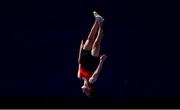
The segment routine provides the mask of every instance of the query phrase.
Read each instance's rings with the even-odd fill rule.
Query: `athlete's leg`
[[[99,56],[100,52],[100,47],[103,36],[103,19],[102,17],[100,21],[99,19],[98,25],[99,23],[99,28],[97,37],[96,38],[94,44],[93,42],[92,52],[91,50],[92,56]],[[100,58],[100,62],[96,70],[89,80],[90,83],[94,83],[97,79],[102,68],[104,60],[105,61],[107,57],[106,55],[102,55]]]
[[[92,48],[93,43],[98,29],[98,21],[95,19],[94,25],[92,27],[87,39],[84,45],[83,49],[87,50],[91,50]]]
[[[103,23],[104,22],[100,21],[98,22],[99,26],[98,34],[93,44],[91,54],[92,52],[92,56],[99,56],[100,52],[100,49],[101,41],[103,37]]]

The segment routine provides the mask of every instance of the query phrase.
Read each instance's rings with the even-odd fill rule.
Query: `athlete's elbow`
[[[77,77],[79,79],[81,79],[80,74],[80,72],[78,72]]]
[[[80,79],[81,79],[79,74],[78,76],[77,74],[77,78]]]

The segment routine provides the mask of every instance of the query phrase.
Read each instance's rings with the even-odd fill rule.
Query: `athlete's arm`
[[[81,42],[79,52],[78,62],[80,65],[81,53],[81,52],[83,48],[83,40],[81,40]]]
[[[102,70],[103,64],[107,57],[106,55],[102,55],[100,58],[100,60],[99,64],[97,68],[91,77],[90,76],[89,83],[94,83],[97,79],[101,70]]]
[[[106,60],[107,56],[106,55],[102,55],[100,58],[100,61],[98,66],[92,76],[93,77],[96,75],[98,75],[102,69],[104,61]]]
[[[78,72],[77,77],[80,78],[80,68],[81,66],[80,61],[81,57],[81,53],[83,46],[83,40],[81,40],[81,42],[79,52],[78,65],[79,63],[78,68]]]
[[[81,64],[79,64],[77,77],[80,79],[80,70]]]

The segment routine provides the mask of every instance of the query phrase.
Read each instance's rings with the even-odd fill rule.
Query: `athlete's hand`
[[[94,75],[89,78],[89,83],[92,84],[96,82],[97,80],[98,75]]]
[[[107,55],[104,54],[100,56],[100,61],[103,62],[107,59]]]

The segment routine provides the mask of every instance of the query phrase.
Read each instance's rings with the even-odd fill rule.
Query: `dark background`
[[[102,97],[165,97],[180,96],[179,79],[177,72],[178,67],[176,62],[178,50],[176,37],[177,35],[177,19],[176,17],[178,12],[176,8],[176,2],[172,1],[167,2],[165,1],[153,0],[149,1],[143,0],[125,0],[121,1],[105,0],[70,0],[52,1],[48,1],[7,1],[1,2],[1,38],[5,39],[2,44],[3,49],[5,49],[7,58],[3,64],[0,75],[0,96],[51,96],[80,97],[85,95],[82,93],[80,88],[83,83],[77,79],[77,66],[78,51],[81,39],[86,39],[93,24],[94,20],[92,12],[95,10],[101,14],[105,18],[104,27],[104,36],[101,51],[109,56],[108,57],[101,74],[96,84],[97,96]]]

